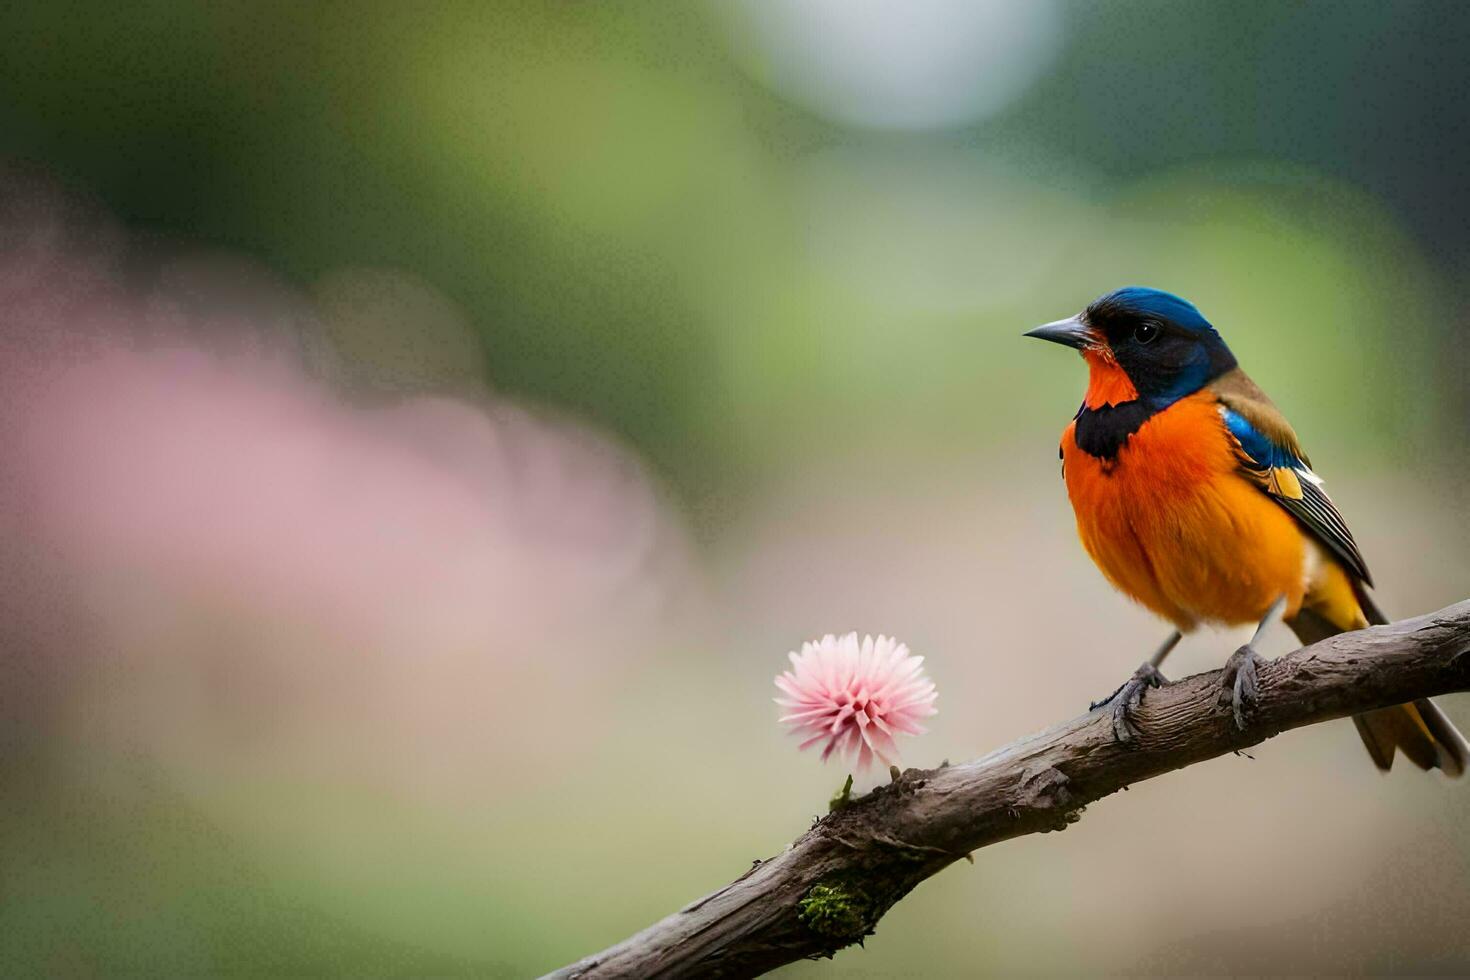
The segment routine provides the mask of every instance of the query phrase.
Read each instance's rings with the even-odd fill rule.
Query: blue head
[[[1200,390],[1204,385],[1235,367],[1236,360],[1218,333],[1193,304],[1173,294],[1146,287],[1131,286],[1118,289],[1095,300],[1078,316],[1039,328],[1027,334],[1110,357],[1124,371],[1141,397],[1157,404],[1167,404]]]

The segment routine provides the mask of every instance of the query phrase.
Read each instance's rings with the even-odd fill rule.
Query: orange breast
[[[1306,539],[1293,519],[1253,484],[1238,474],[1234,450],[1212,395],[1203,392],[1180,401],[1147,420],[1112,460],[1101,460],[1078,449],[1072,424],[1064,433],[1062,443],[1065,479],[1083,545],[1109,580],[1129,596],[1186,631],[1203,622],[1234,624],[1258,621],[1278,596],[1287,595],[1289,616],[1302,604]]]

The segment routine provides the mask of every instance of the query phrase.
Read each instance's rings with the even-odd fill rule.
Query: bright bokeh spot
[[[716,6],[728,20],[733,56],[752,77],[812,112],[843,125],[895,130],[923,130],[965,126],[1005,108],[1049,67],[1060,46],[1061,18],[1054,0],[816,0],[747,0]]]

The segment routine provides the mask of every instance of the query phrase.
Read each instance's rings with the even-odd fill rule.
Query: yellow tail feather
[[[1470,765],[1470,744],[1436,704],[1426,698],[1410,704],[1398,705],[1354,716],[1353,721],[1366,749],[1379,769],[1386,771],[1391,768],[1397,750],[1422,770],[1437,768],[1452,777],[1460,777]],[[1301,641],[1307,644],[1371,623],[1380,624],[1388,621],[1367,596],[1355,589],[1361,610],[1359,622],[1347,627],[1336,625],[1312,608],[1304,608],[1288,623]]]

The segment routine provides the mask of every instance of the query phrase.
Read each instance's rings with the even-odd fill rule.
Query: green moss
[[[869,898],[861,889],[843,884],[816,884],[798,903],[798,916],[807,927],[822,936],[845,943],[862,939],[868,932]]]
[[[829,801],[829,813],[834,812],[847,806],[851,801],[851,792],[853,784],[853,776],[849,773],[843,786],[833,796]]]

